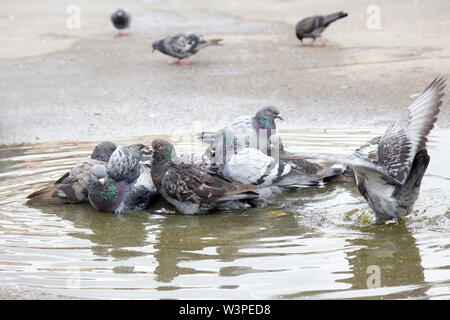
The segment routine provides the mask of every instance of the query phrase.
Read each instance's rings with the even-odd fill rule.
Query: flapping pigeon
[[[348,14],[344,12],[338,12],[324,16],[320,15],[306,18],[299,21],[296,27],[296,35],[299,40],[303,43],[303,38],[312,38],[314,42],[317,38],[321,37],[321,33],[333,22],[343,18],[347,16]],[[325,44],[325,42],[322,38],[322,43]]]
[[[191,214],[206,213],[210,210],[225,206],[229,203],[235,208],[239,202],[245,206],[241,201],[258,198],[257,188],[251,185],[239,184],[234,184],[218,176],[191,164],[183,163],[178,159],[173,145],[167,141],[162,139],[157,139],[152,142],[153,151],[152,160],[151,175],[154,183],[158,191],[164,199],[174,206],[178,211],[184,214]]]
[[[357,188],[375,213],[377,223],[397,218],[401,218],[411,213],[414,205],[419,195],[421,182],[430,160],[426,148],[427,137],[433,127],[440,109],[446,83],[446,78],[440,77],[433,80],[425,90],[408,108],[396,122],[387,129],[382,137],[372,142],[378,142],[376,153],[370,151],[371,156],[365,158],[353,155],[349,157],[336,155],[304,154],[304,158],[324,159],[341,163],[348,166],[354,171]],[[296,158],[291,155],[287,158]]]
[[[116,148],[115,144],[106,140],[96,146],[91,156],[85,160],[79,162],[68,172],[61,177],[52,185],[48,186],[27,196],[29,200],[25,203],[28,205],[46,205],[55,204],[78,203],[87,201],[88,197],[87,188],[89,181],[90,168],[96,164],[106,164]]]
[[[142,162],[142,155],[139,150],[129,147],[124,147],[120,146],[114,152],[106,165],[95,165],[91,168],[88,189],[88,196],[90,204],[97,210],[118,213],[126,213],[135,210],[147,209],[158,198],[158,194],[152,182],[150,170],[150,165]]]
[[[117,9],[111,16],[111,20],[115,28],[119,30],[119,34],[122,34],[122,30],[129,28],[129,26],[131,21],[131,17],[126,11],[122,9]]]
[[[213,39],[205,40],[203,36],[192,33],[181,33],[176,35],[167,37],[161,40],[155,41],[152,45],[153,51],[157,50],[162,53],[178,59],[175,63],[184,65],[186,64],[190,64],[189,57],[194,54],[196,54],[199,50],[207,47],[213,45],[223,45],[219,42],[224,39]]]
[[[248,116],[240,117],[234,121],[231,125],[225,128],[228,132],[228,133],[233,135],[237,141],[238,146],[240,147],[244,146],[256,148],[266,154],[270,152],[270,145],[269,140],[272,135],[276,134],[276,125],[275,120],[278,119],[283,120],[277,107],[273,106],[267,106],[260,109],[255,116]],[[216,132],[203,132],[196,135],[200,140],[208,144],[213,145],[216,137]]]

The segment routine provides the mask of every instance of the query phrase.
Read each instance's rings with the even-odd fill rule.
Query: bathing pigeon
[[[329,165],[325,168],[317,164],[308,163],[305,159],[302,168],[295,163],[296,166],[291,166],[289,162],[280,160],[278,158],[265,154],[258,149],[244,146],[239,146],[235,137],[230,129],[221,129],[216,133],[215,142],[208,149],[210,153],[211,163],[209,170],[220,175],[234,183],[251,184],[259,187],[260,199],[264,199],[287,190],[321,185],[323,181],[324,174],[330,171],[331,165]]]
[[[131,21],[131,17],[126,11],[122,9],[117,9],[111,16],[111,20],[115,28],[119,30],[119,34],[121,34],[122,30],[125,29],[129,28],[130,23]]]
[[[152,179],[158,191],[164,199],[170,203],[180,212],[184,214],[191,214],[206,213],[211,210],[216,208],[225,207],[229,204],[233,207],[244,207],[248,206],[242,201],[258,198],[257,188],[255,186],[242,184],[234,184],[218,176],[191,164],[181,162],[178,158],[172,144],[163,139],[157,139],[152,142],[153,150],[151,172]]]
[[[25,203],[28,205],[43,205],[56,204],[77,203],[87,201],[87,188],[89,181],[89,176],[91,167],[96,164],[106,164],[116,148],[115,144],[106,140],[96,146],[91,156],[87,159],[77,163],[72,169],[61,177],[52,185],[48,186],[27,196],[29,200]]]
[[[314,42],[317,38],[321,37],[321,33],[333,22],[343,18],[347,16],[348,14],[344,12],[338,12],[324,16],[320,15],[306,18],[299,21],[296,27],[296,35],[299,40],[303,43],[303,38],[312,38]],[[322,39],[323,45],[326,42]]]
[[[88,189],[88,196],[90,204],[96,209],[102,211],[118,213],[127,213],[134,210],[139,210],[146,209],[158,199],[158,194],[152,182],[149,164],[141,162],[142,158],[142,154],[139,150],[129,147],[120,146],[114,152],[106,165],[95,165],[91,168]]]
[[[445,76],[434,79],[421,95],[408,107],[398,120],[387,129],[382,137],[373,141],[379,140],[376,152],[369,152],[372,156],[367,157],[330,155],[308,154],[303,155],[304,158],[326,159],[344,164],[351,168],[355,174],[355,178],[358,189],[375,213],[377,223],[379,224],[386,220],[401,218],[411,213],[414,205],[419,195],[421,182],[428,165],[430,159],[426,149],[427,137],[433,127],[442,104],[446,82]],[[287,158],[295,158],[292,154]]]
[[[190,64],[189,57],[194,54],[196,54],[199,50],[212,45],[223,45],[219,42],[224,39],[213,39],[205,40],[203,36],[192,33],[180,33],[173,36],[169,36],[161,40],[156,41],[152,43],[153,51],[157,50],[162,53],[178,59],[175,63],[183,65]],[[181,61],[185,59],[185,61]]]
[[[273,106],[267,106],[260,109],[255,116],[248,116],[240,117],[234,121],[231,125],[225,128],[234,136],[237,141],[236,143],[240,146],[244,146],[256,148],[260,150],[265,154],[270,153],[269,142],[271,136],[276,133],[276,126],[275,119],[283,120],[277,107]],[[197,138],[210,145],[213,145],[217,132],[204,132],[197,134]],[[283,146],[280,140],[280,148]]]

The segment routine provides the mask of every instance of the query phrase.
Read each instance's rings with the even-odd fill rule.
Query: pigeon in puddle
[[[265,154],[270,153],[270,145],[269,141],[271,136],[276,133],[276,126],[275,119],[283,120],[277,107],[273,106],[267,106],[262,108],[253,116],[245,116],[237,118],[231,125],[224,128],[237,139],[239,146],[243,146],[252,147],[260,150]],[[198,139],[210,145],[214,144],[217,132],[202,132],[196,135]]]
[[[234,184],[216,175],[189,163],[184,163],[179,160],[172,144],[164,139],[157,139],[152,142],[153,152],[152,156],[151,175],[156,188],[163,198],[172,205],[180,212],[184,214],[193,214],[206,213],[211,210],[215,209],[236,208],[244,208],[249,206],[245,201],[258,198],[257,188],[255,186],[243,184]]]
[[[421,182],[430,160],[426,147],[427,138],[436,121],[442,102],[446,81],[446,77],[438,77],[432,81],[424,91],[402,114],[400,118],[387,129],[381,138],[376,138],[368,145],[349,157],[330,154],[292,154],[285,156],[289,159],[300,157],[307,158],[323,159],[344,164],[353,170],[357,187],[359,191],[366,200],[376,216],[376,223],[380,224],[385,221],[404,217],[411,213],[420,192]],[[376,152],[368,150],[374,146],[376,146]]]
[[[90,178],[88,188],[88,196],[90,204],[97,210],[118,213],[127,213],[131,211],[147,209],[151,205],[158,199],[158,194],[151,178],[150,165],[149,163],[142,162],[142,152],[132,147],[119,146],[114,152],[106,165],[94,165],[90,171]]]
[[[115,144],[106,140],[96,146],[91,156],[88,158],[75,164],[75,166],[68,172],[61,177],[52,185],[43,188],[27,196],[28,199],[26,203],[28,205],[46,205],[57,204],[78,203],[88,201],[87,187],[89,182],[89,176],[91,167],[97,164],[106,164],[116,148]]]

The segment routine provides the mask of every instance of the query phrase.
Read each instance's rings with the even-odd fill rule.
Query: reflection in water
[[[279,298],[303,299],[308,298],[370,298],[447,297],[450,280],[448,251],[450,242],[447,236],[450,229],[448,152],[443,146],[450,136],[445,132],[431,138],[430,151],[432,158],[414,213],[402,222],[378,226],[373,225],[373,215],[353,184],[339,183],[287,193],[273,199],[266,207],[196,216],[183,216],[175,213],[172,207],[162,201],[149,210],[122,215],[94,211],[88,204],[30,208],[23,205],[27,194],[58,178],[77,161],[88,155],[96,143],[64,143],[0,148],[0,285],[16,283],[59,294],[93,298],[147,298],[242,299]],[[287,132],[282,136],[289,150],[348,153],[379,132],[317,131]],[[371,266],[379,266],[381,287],[368,289]],[[70,285],[73,278],[79,279],[79,287]],[[125,144],[143,141],[139,139],[119,142]]]

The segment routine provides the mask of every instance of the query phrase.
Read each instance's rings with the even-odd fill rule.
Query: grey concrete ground
[[[98,140],[192,131],[193,122],[201,122],[203,129],[219,128],[239,115],[251,114],[261,106],[272,104],[278,106],[286,120],[278,126],[282,129],[309,128],[354,128],[383,127],[393,120],[435,76],[450,73],[450,2],[446,0],[424,1],[415,0],[339,1],[284,0],[188,1],[174,0],[162,1],[142,0],[122,1],[112,0],[44,1],[0,1],[0,133],[0,144],[65,140]],[[206,49],[192,58],[193,65],[182,67],[169,64],[170,58],[159,53],[151,53],[151,43],[155,40],[180,31],[202,32],[206,37],[222,37],[225,46]],[[328,45],[301,46],[294,34],[294,26],[299,19],[310,15],[331,13],[339,10],[348,11],[349,17],[332,25],[323,33]],[[133,16],[130,35],[118,38],[109,20],[110,13],[123,5]],[[50,296],[18,287],[0,287],[0,299],[60,299],[60,296]],[[67,29],[67,6],[77,4],[81,10],[81,30]],[[367,28],[367,8],[374,3],[380,8],[381,29]],[[438,122],[439,127],[450,127],[449,88]]]
[[[383,127],[393,120],[435,76],[448,73],[450,69],[450,2],[446,0],[424,1],[375,1],[380,11],[381,29],[369,29],[366,22],[375,16],[367,14],[367,9],[374,1],[296,1],[292,0],[200,1],[118,1],[75,1],[81,9],[81,30],[71,30],[66,27],[67,6],[75,2],[50,0],[45,5],[32,1],[0,2],[0,46],[0,144],[65,140],[97,140],[191,131],[193,123],[200,120],[203,129],[214,129],[227,123],[238,115],[251,114],[260,107],[269,104],[278,106],[286,120],[279,125],[280,129],[311,128]],[[151,43],[155,40],[180,31],[195,31],[210,37],[222,37],[224,46],[208,48],[192,57],[192,65],[182,67],[169,64],[172,59],[157,52],[151,53]],[[294,34],[294,26],[299,19],[308,15],[330,13],[338,10],[348,11],[348,17],[331,25],[323,34],[328,45],[301,46]],[[134,16],[129,36],[117,37],[109,19],[110,13],[122,5]],[[438,122],[439,127],[449,127],[448,88],[447,95]]]

